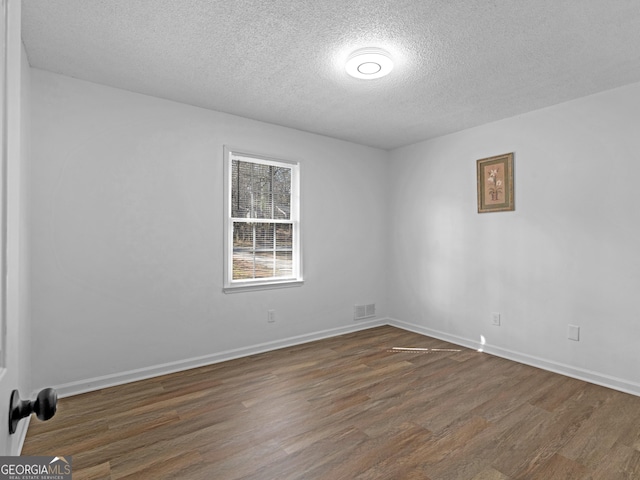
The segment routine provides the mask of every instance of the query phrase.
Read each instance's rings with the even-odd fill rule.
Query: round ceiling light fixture
[[[349,57],[346,63],[345,67],[348,74],[356,78],[363,79],[373,79],[382,77],[390,73],[393,68],[393,62],[388,52],[379,48],[363,48],[353,52]]]

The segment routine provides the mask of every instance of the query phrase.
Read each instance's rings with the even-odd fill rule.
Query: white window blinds
[[[227,268],[225,274],[225,289],[237,287],[276,285],[282,283],[301,281],[299,227],[298,164],[280,161],[229,151],[227,157],[228,186],[227,191],[227,218],[226,241]]]

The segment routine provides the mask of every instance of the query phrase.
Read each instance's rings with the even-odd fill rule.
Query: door
[[[11,374],[6,367],[6,339],[7,335],[6,308],[6,276],[7,272],[6,263],[7,218],[6,199],[7,151],[6,139],[7,133],[6,125],[7,117],[6,87],[7,35],[7,5],[5,0],[0,0],[0,115],[0,409],[0,418],[4,424],[0,424],[0,448],[7,433],[3,427],[8,420],[8,397]],[[9,453],[6,448],[1,448],[0,454],[5,455]]]
[[[22,232],[21,209],[25,192],[22,185],[24,170],[22,154],[22,102],[21,98],[22,80],[22,62],[27,60],[22,48],[20,29],[20,0],[0,0],[0,189],[0,456],[19,454],[20,444],[26,430],[26,420],[20,423],[17,434],[10,435],[8,422],[11,391],[19,388],[21,378],[20,363],[26,356],[27,314],[25,309],[27,292],[20,288],[20,277],[28,245]],[[31,392],[20,391],[22,398],[28,397]]]

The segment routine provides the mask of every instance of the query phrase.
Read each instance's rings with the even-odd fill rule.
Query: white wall
[[[7,218],[7,238],[6,317],[6,333],[4,359],[5,368],[0,370],[0,455],[17,455],[26,434],[27,420],[22,421],[14,435],[8,434],[8,417],[10,396],[13,389],[19,389],[22,398],[30,397],[29,358],[30,341],[29,334],[29,281],[28,260],[29,256],[28,205],[28,139],[29,69],[26,54],[21,42],[20,25],[20,2],[11,0],[8,4],[7,66]]]
[[[32,76],[32,336],[33,387],[56,386],[65,394],[367,326],[352,322],[352,304],[376,302],[381,320],[389,313],[396,325],[475,347],[485,338],[483,350],[640,394],[637,345],[640,338],[640,309],[634,297],[640,286],[638,190],[640,138],[640,83],[389,152],[105,87],[34,69]],[[223,295],[222,290],[222,148],[224,144],[302,162],[305,286],[298,288]],[[516,212],[476,213],[476,159],[515,151]],[[568,323],[581,326],[581,342],[567,340]],[[491,326],[490,312],[501,312],[503,326]],[[266,310],[276,309],[277,324],[266,324]]]
[[[640,304],[637,297],[640,290],[640,159],[640,84],[636,84],[399,149],[391,153],[392,193],[390,212],[391,239],[390,314],[403,326],[473,346],[484,336],[488,351],[640,394]],[[515,151],[515,212],[477,214],[476,179],[476,159]],[[567,324],[581,326],[580,342],[567,340]],[[491,326],[491,312],[502,313],[502,327]]]
[[[33,382],[35,387],[56,386],[65,394],[251,351],[330,334],[367,326],[353,321],[353,304],[376,302],[381,318],[386,313],[386,241],[387,201],[385,188],[388,154],[380,150],[102,86],[32,69],[32,272],[33,300],[32,304]],[[260,153],[301,162],[303,239],[305,283],[301,288],[222,294],[222,224],[223,148],[224,144]],[[267,309],[276,310],[277,323],[267,324]]]

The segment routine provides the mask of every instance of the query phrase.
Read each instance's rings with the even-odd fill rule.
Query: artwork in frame
[[[509,153],[492,157],[477,160],[477,184],[478,206],[478,213],[494,212],[501,211],[511,211],[515,210],[514,199],[513,153]]]

